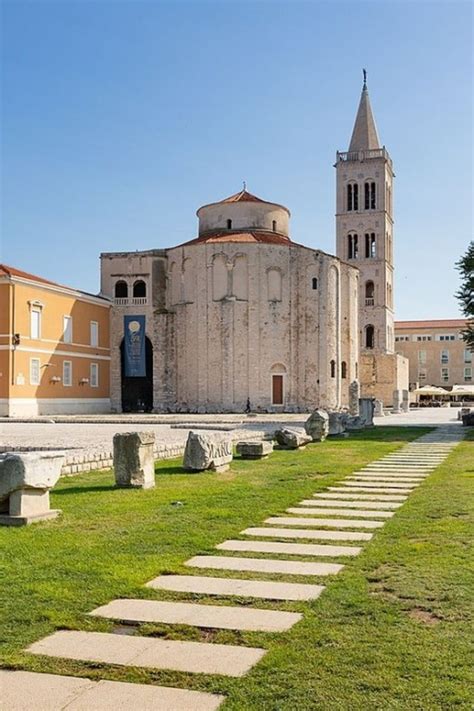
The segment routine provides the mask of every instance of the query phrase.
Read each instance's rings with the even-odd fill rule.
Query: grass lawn
[[[144,597],[154,599],[193,599],[212,603],[249,605],[249,600],[186,595],[143,588],[143,584],[161,573],[202,574],[200,570],[184,568],[183,562],[193,555],[213,552],[215,544],[237,536],[245,526],[260,526],[266,516],[277,514],[356,469],[422,435],[427,429],[386,427],[310,446],[303,452],[276,451],[268,461],[254,462],[234,460],[230,473],[183,475],[178,461],[157,463],[157,488],[147,491],[115,490],[111,473],[90,473],[61,481],[52,494],[52,507],[64,510],[62,518],[22,529],[0,528],[0,665],[4,667],[144,683],[156,683],[226,694],[225,710],[378,709],[472,709],[472,627],[469,619],[474,596],[474,580],[469,539],[472,532],[474,455],[473,432],[421,486],[372,539],[357,558],[342,561],[347,567],[337,576],[326,578],[229,573],[229,577],[250,577],[326,584],[327,588],[319,599],[309,603],[255,602],[258,607],[302,611],[305,618],[286,634],[270,634],[204,630],[178,625],[141,625],[134,632],[172,639],[204,640],[269,648],[269,653],[247,676],[237,679],[94,664],[27,655],[23,647],[59,629],[125,631],[113,622],[87,617],[87,612],[117,597]]]

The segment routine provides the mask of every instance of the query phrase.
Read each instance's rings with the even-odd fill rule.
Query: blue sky
[[[24,2],[4,0],[2,7],[2,262],[90,291],[99,290],[99,252],[169,247],[196,236],[196,208],[240,190],[244,178],[250,191],[291,208],[293,240],[334,253],[335,246],[335,151],[347,149],[360,94],[363,66],[368,68],[368,86],[381,140],[388,148],[395,164],[395,298],[397,319],[458,316],[458,307],[453,295],[459,281],[453,266],[472,238],[472,11],[471,2],[416,2],[399,0],[310,2],[292,0],[189,2],[72,0]]]

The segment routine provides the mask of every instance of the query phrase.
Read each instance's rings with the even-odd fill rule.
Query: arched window
[[[346,379],[347,377],[347,365],[345,361],[342,361],[341,364],[341,378]]]
[[[358,183],[349,183],[347,187],[347,211],[358,211]]]
[[[348,259],[358,259],[358,235],[354,233],[348,235]]]
[[[227,229],[232,229],[232,221],[231,219],[227,219]]]
[[[115,287],[115,298],[128,298],[128,286],[126,282],[122,280],[116,282]]]
[[[374,339],[375,335],[374,326],[372,325],[367,325],[365,329],[365,347],[369,349],[373,349],[374,347]]]
[[[372,182],[365,182],[364,187],[364,208],[367,210],[376,208],[376,186],[375,182],[371,181]]]
[[[318,286],[318,281],[316,277],[313,277],[312,280],[312,288],[313,290],[317,290]]]
[[[134,282],[133,287],[133,298],[145,298],[146,296],[146,285],[144,281],[142,280],[138,280]]]
[[[376,246],[375,233],[365,233],[365,258],[375,258],[376,254]]]
[[[330,363],[330,373],[332,378],[334,378],[336,375],[336,364],[335,360],[331,360]]]
[[[371,298],[372,302],[373,302],[374,296],[374,282],[370,280],[366,282],[365,287],[365,296],[366,300]],[[372,304],[366,304],[369,305],[373,305],[373,303]]]
[[[273,232],[276,232],[277,230],[277,224],[276,220],[273,220],[272,223],[272,228]]]

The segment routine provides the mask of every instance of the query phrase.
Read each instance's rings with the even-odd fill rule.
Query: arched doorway
[[[142,377],[125,377],[124,343],[123,339],[120,347],[121,359],[121,380],[122,412],[150,412],[153,408],[153,348],[150,339],[146,336],[145,343],[146,376]]]

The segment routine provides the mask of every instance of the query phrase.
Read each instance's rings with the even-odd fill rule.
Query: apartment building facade
[[[110,352],[109,343],[109,300],[64,286],[6,265],[0,265],[0,416],[26,417],[44,414],[68,414],[110,411],[109,389]]]
[[[462,319],[448,319],[444,320],[410,321],[395,321],[395,351],[408,358],[409,362],[409,377],[411,390],[414,386],[433,385],[449,389],[456,385],[469,385],[474,384],[474,353],[467,348],[461,333],[466,326],[466,321]]]

